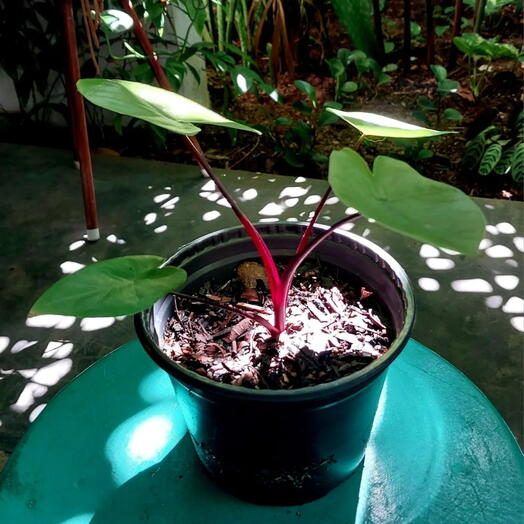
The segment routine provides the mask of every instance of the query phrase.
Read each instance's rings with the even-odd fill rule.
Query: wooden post
[[[67,62],[66,79],[68,101],[75,152],[75,159],[79,161],[87,234],[87,240],[94,241],[100,239],[96,205],[96,199],[86,120],[85,109],[83,99],[76,89],[76,84],[80,77],[80,68],[77,51],[77,44],[73,11],[72,0],[63,0],[61,4],[63,28],[65,37]]]

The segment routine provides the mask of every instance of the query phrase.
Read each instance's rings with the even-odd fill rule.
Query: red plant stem
[[[324,206],[331,192],[331,188],[329,185],[327,190],[316,208],[313,216],[309,222],[308,225],[301,238],[295,253],[298,253],[304,249],[307,244],[312,232],[314,225],[316,222],[320,213]]]
[[[361,214],[357,212],[350,215],[333,224],[330,228],[319,234],[300,252],[295,254],[288,262],[281,276],[282,287],[285,300],[281,308],[277,309],[275,306],[275,327],[283,325],[283,332],[285,329],[285,319],[287,303],[287,299],[289,292],[295,273],[299,267],[311,252],[322,242],[334,232],[337,228],[346,223],[361,217]]]
[[[258,314],[243,310],[237,307],[214,300],[210,299],[206,297],[189,295],[184,293],[176,292],[171,292],[174,295],[192,302],[200,302],[219,308],[227,310],[254,321],[260,324],[267,329],[274,338],[277,338],[279,334],[271,323]]]
[[[216,176],[204,155],[200,152],[192,142],[188,142],[188,147],[190,147],[195,157],[199,159],[199,163],[204,171],[215,184],[222,195],[230,205],[232,210],[235,214],[251,239],[260,255],[268,277],[268,281],[273,304],[276,311],[280,305],[286,301],[285,296],[282,292],[281,279],[276,265],[267,245],[259,233],[249,219],[240,209],[235,201],[229,194],[218,177]],[[277,329],[280,329],[276,324]]]

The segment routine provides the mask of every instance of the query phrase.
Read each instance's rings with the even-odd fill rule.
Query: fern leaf
[[[463,164],[466,168],[471,169],[475,168],[483,154],[486,144],[486,138],[484,133],[480,133],[468,142],[465,147],[465,152],[462,161]]]
[[[511,166],[511,174],[513,179],[517,182],[524,182],[524,142],[520,142],[516,147],[512,157]]]
[[[480,162],[478,173],[484,176],[492,172],[502,155],[502,145],[496,143],[489,146],[484,153]]]
[[[509,147],[504,149],[500,159],[496,165],[494,169],[494,173],[501,175],[505,174],[509,172],[511,168],[511,163],[515,148],[513,147]]]

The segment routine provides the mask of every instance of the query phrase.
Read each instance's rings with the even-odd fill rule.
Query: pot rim
[[[409,278],[400,264],[381,247],[363,237],[339,228],[334,233],[347,238],[362,245],[380,257],[399,280],[404,303],[405,315],[403,326],[385,353],[360,370],[330,382],[290,390],[254,389],[217,382],[190,370],[176,363],[165,354],[151,337],[146,326],[147,315],[153,306],[134,315],[135,328],[142,346],[153,360],[167,373],[186,384],[199,389],[211,390],[221,396],[232,396],[240,400],[259,401],[265,402],[270,401],[291,402],[312,400],[319,397],[334,396],[348,391],[355,392],[366,385],[389,366],[401,352],[408,340],[413,326],[415,315],[414,294]],[[209,233],[183,245],[160,266],[163,267],[170,264],[175,257],[183,256],[185,251],[192,250],[195,243],[206,242],[209,238],[238,231],[244,233],[243,226],[234,226]],[[278,222],[269,224],[256,222],[255,227],[280,226],[308,226],[303,222]],[[315,229],[326,230],[331,226],[323,224],[315,224]]]

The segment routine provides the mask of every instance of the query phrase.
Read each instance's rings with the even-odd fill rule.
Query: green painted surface
[[[505,523],[519,522],[522,514],[523,460],[519,449],[507,427],[491,404],[471,382],[448,363],[415,341],[411,341],[403,353],[391,367],[379,405],[363,469],[322,499],[302,506],[290,507],[255,506],[232,497],[208,480],[197,463],[167,375],[153,364],[135,341],[110,354],[73,381],[49,405],[23,438],[0,477],[0,514],[6,523],[43,524],[64,523],[68,524],[134,522],[199,524],[208,523],[327,522],[337,524],[356,522],[382,523],[397,522],[440,523],[444,522]]]

